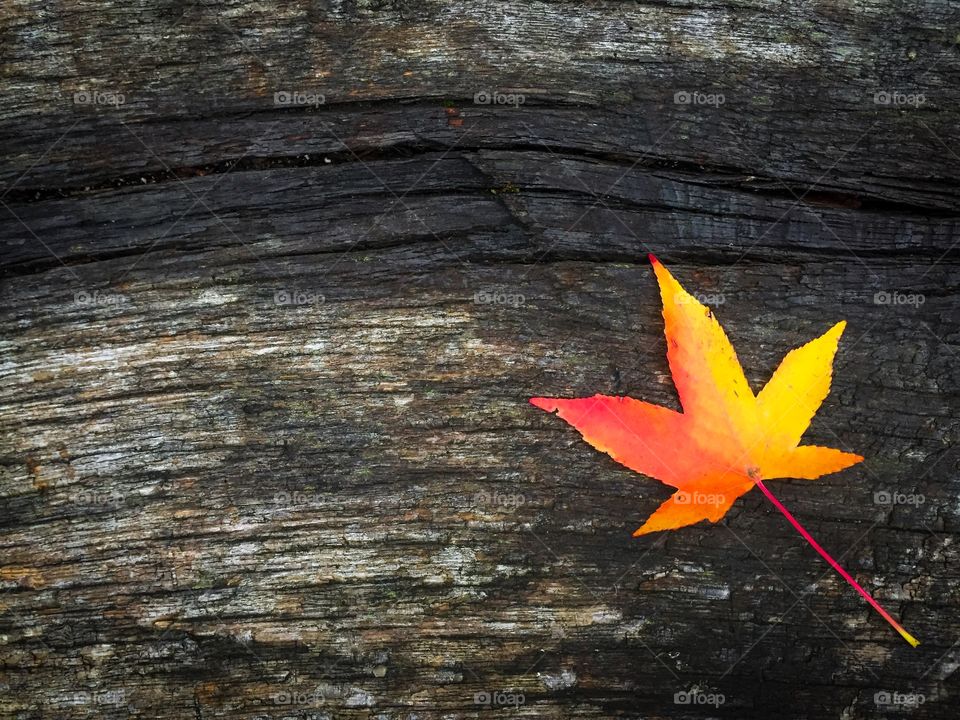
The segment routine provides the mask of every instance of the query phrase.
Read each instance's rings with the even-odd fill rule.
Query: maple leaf
[[[788,353],[763,389],[754,395],[730,341],[709,308],[685,290],[657,259],[650,255],[663,303],[668,362],[683,412],[627,397],[601,395],[570,399],[535,397],[529,402],[573,425],[588,443],[630,469],[678,489],[647,520],[633,536],[688,526],[706,520],[717,522],[725,515],[737,498],[757,486],[814,548],[884,616],[913,645],[919,644],[882,609],[811,536],[761,481],[780,478],[815,479],[863,461],[860,455],[799,442],[830,389],[833,361],[846,323],[841,320],[820,337]]]

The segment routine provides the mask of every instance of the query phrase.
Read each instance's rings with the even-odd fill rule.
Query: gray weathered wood
[[[504,714],[535,718],[954,718],[959,690],[957,409],[960,352],[957,7],[947,2],[759,3],[307,3],[275,7],[242,0],[224,3],[10,4],[0,9],[1,101],[0,496],[2,715],[19,718],[461,718]],[[806,438],[862,453],[866,463],[822,480],[771,483],[786,505],[923,644],[911,650],[796,534],[757,492],[743,497],[723,522],[635,540],[629,535],[669,492],[590,449],[569,426],[527,405],[530,395],[626,394],[675,407],[654,280],[645,254],[657,253],[689,289],[710,297],[756,388],[787,351],[847,318],[831,393]],[[275,106],[274,92],[323,93],[318,107]],[[480,692],[523,694],[518,709],[476,705]],[[523,95],[518,107],[473,103],[483,90]],[[723,105],[676,104],[676,92],[723,93]],[[676,692],[722,693],[723,705],[676,704]],[[75,104],[74,93],[122,93],[121,105]],[[924,698],[918,707],[877,702],[881,692]],[[924,101],[875,104],[883,91]],[[919,502],[877,503],[885,491]]]

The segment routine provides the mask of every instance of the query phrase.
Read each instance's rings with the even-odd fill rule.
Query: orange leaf
[[[533,397],[530,402],[548,412],[554,412],[578,430],[589,444],[631,469],[678,489],[657,509],[633,536],[691,525],[706,520],[717,522],[725,515],[737,498],[757,485],[809,542],[913,644],[917,644],[808,534],[760,481],[767,479],[786,478],[814,479],[861,462],[862,456],[834,449],[800,444],[801,438],[829,391],[834,357],[846,322],[838,322],[822,336],[788,353],[764,388],[756,396],[750,387],[731,343],[710,310],[687,292],[655,257],[651,256],[663,304],[668,363],[682,405],[682,413],[628,397],[598,396],[571,399]]]
[[[829,390],[833,358],[845,323],[841,321],[821,337],[788,354],[764,388],[756,397],[750,388],[734,349],[711,310],[686,291],[658,260],[651,258],[662,296],[668,363],[680,398],[682,413],[626,397],[596,396],[569,400],[533,397],[532,404],[558,415],[579,430],[587,442],[631,469],[679,488],[634,535],[677,528],[708,520],[717,522],[738,497],[751,489],[758,480],[789,477],[813,479],[861,462],[861,456],[826,448],[799,445],[801,437]]]

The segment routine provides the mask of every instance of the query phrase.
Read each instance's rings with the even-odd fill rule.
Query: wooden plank
[[[954,718],[958,675],[958,343],[956,10],[947,2],[766,3],[311,4],[271,7],[240,0],[216,5],[76,4],[67,9],[16,1],[0,10],[3,63],[0,265],[0,536],[3,714],[10,717],[457,718],[507,713],[526,718]],[[757,388],[787,350],[848,319],[831,392],[807,439],[865,454],[866,463],[819,481],[780,481],[772,487],[816,537],[923,643],[911,650],[817,557],[757,492],[743,497],[723,523],[633,540],[629,535],[669,492],[588,448],[570,428],[525,403],[531,395],[625,394],[676,407],[648,251],[656,252],[688,288],[709,297]],[[319,107],[275,106],[274,91],[323,92]],[[74,92],[124,93],[123,105],[74,104]],[[517,107],[473,103],[482,90],[524,95]],[[721,105],[675,103],[675,92],[724,93]],[[924,102],[875,104],[875,92],[924,95]]]

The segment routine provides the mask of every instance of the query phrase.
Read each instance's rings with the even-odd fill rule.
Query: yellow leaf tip
[[[847,320],[841,320],[828,330],[827,335],[835,336],[838,340],[845,330],[847,324]]]

